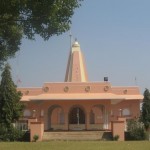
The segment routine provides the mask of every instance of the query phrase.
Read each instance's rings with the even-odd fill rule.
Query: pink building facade
[[[110,82],[106,81],[100,82],[92,82],[88,81],[88,78],[83,55],[81,51],[79,43],[75,41],[70,52],[65,77],[65,81],[60,83],[49,83],[47,82],[43,84],[43,87],[37,88],[36,87],[30,88],[18,88],[18,90],[22,92],[23,96],[21,100],[26,106],[24,113],[23,120],[28,120],[29,123],[31,119],[36,119],[37,122],[42,122],[44,125],[44,130],[81,130],[111,130],[112,127],[111,122],[118,120],[119,117],[124,118],[124,120],[130,120],[128,119],[138,118],[140,114],[140,103],[144,96],[141,95],[138,87],[116,87],[112,86]]]

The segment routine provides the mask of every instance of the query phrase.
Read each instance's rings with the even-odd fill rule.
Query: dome
[[[72,46],[73,47],[80,47],[80,43],[79,45],[78,41],[75,41]]]

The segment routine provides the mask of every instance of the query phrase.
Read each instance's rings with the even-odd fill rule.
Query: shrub
[[[34,135],[33,138],[34,143],[35,142],[39,139],[39,135]]]
[[[8,127],[6,127],[6,125],[1,123],[0,126],[0,141],[20,141],[22,138],[24,134],[24,132],[20,130],[19,130],[12,126]]]
[[[0,141],[9,141],[8,135],[6,134],[8,134],[8,130],[7,129],[3,123],[1,123],[0,126]]]
[[[113,138],[114,141],[118,141],[119,139],[119,135],[115,135]]]
[[[21,141],[23,136],[25,132],[22,131],[13,127],[12,128],[10,131],[10,141]]]
[[[127,131],[129,132],[130,140],[145,140],[146,138],[146,133],[144,127],[144,126],[141,122],[133,120],[129,120],[131,121],[128,121],[127,126],[128,124]]]

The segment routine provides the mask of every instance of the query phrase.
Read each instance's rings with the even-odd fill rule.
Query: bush
[[[9,141],[8,132],[8,131],[4,124],[2,122],[0,125],[0,141]]]
[[[21,141],[24,134],[24,132],[20,130],[19,130],[12,126],[8,127],[4,124],[1,123],[0,126],[0,141]]]
[[[33,138],[34,142],[36,142],[39,138],[39,136],[38,135],[34,135]]]
[[[10,131],[10,141],[21,141],[23,136],[25,132],[22,131],[13,127],[12,128]]]
[[[118,141],[119,139],[119,135],[115,135],[113,138],[114,141]]]
[[[133,120],[129,120],[131,121],[128,121],[127,126],[128,124],[127,131],[129,132],[130,140],[145,140],[146,138],[146,133],[144,127],[144,126],[141,122]]]
[[[24,132],[22,139],[21,137],[21,141],[28,142],[30,142],[30,132],[29,131],[25,131],[25,134]]]

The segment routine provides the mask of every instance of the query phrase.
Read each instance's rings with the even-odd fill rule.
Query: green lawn
[[[20,142],[21,143],[17,142],[0,142],[0,150],[150,150],[150,142],[146,141],[142,142],[138,141],[139,142],[111,142],[93,141],[52,141],[48,142],[39,142],[33,143],[35,142],[30,143]]]

